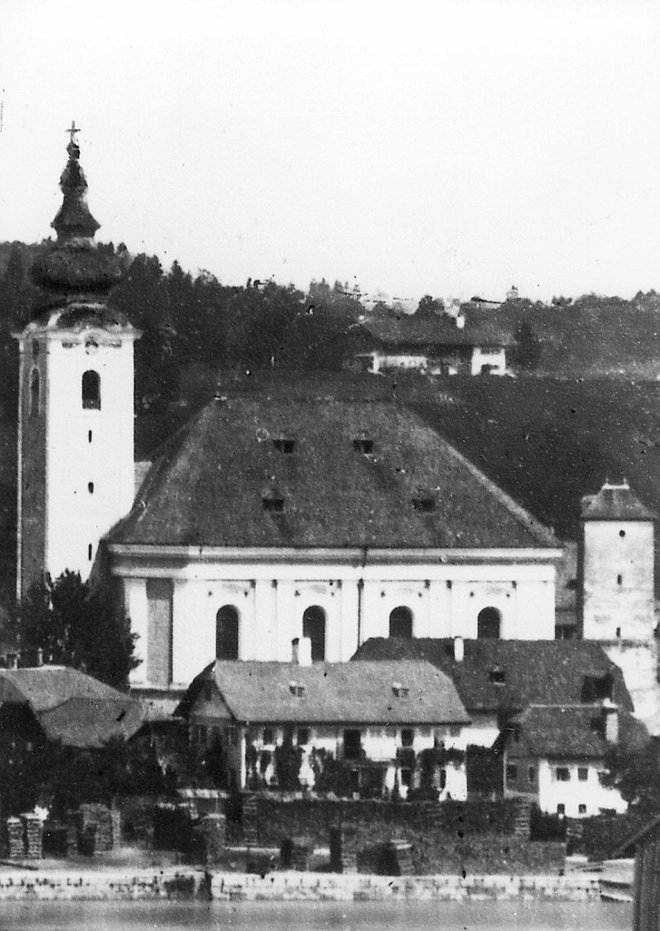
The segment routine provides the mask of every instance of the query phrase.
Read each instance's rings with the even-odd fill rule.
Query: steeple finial
[[[67,147],[69,158],[60,179],[60,186],[64,196],[63,203],[51,225],[56,231],[60,242],[76,239],[92,239],[100,226],[90,212],[85,199],[87,184],[85,176],[79,162],[80,148],[75,137],[80,130],[72,119],[71,127],[66,130],[70,137]]]

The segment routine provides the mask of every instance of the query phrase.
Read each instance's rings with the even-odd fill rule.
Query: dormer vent
[[[428,494],[424,493],[420,493],[412,498],[412,506],[414,511],[420,513],[429,513],[434,511],[435,507],[435,498]]]
[[[506,673],[504,669],[498,667],[494,667],[488,671],[488,677],[490,682],[494,684],[500,685],[504,685],[506,681]]]
[[[374,443],[373,439],[364,433],[360,433],[353,441],[353,447],[355,451],[364,455],[372,454],[374,450]]]
[[[407,698],[409,694],[409,688],[400,682],[396,681],[392,685],[392,690],[394,695],[398,698]]]
[[[295,697],[300,698],[304,697],[305,691],[305,686],[301,683],[293,680],[289,682],[289,690],[291,694]]]
[[[269,489],[262,495],[262,502],[264,511],[271,513],[282,513],[284,510],[284,500],[281,494],[275,489]]]
[[[294,452],[296,443],[294,439],[287,436],[275,437],[273,443],[276,450],[285,455],[290,455]]]

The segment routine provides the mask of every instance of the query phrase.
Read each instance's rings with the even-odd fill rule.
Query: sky
[[[96,238],[159,256],[165,268],[175,259],[193,273],[206,268],[226,284],[243,284],[249,277],[306,287],[312,278],[357,284],[365,295],[503,298],[512,284],[532,300],[594,292],[625,297],[660,286],[660,6],[655,0],[400,0],[303,0],[113,0],[0,0],[0,87],[3,97],[0,142],[0,240],[38,241],[47,235],[61,199],[57,181],[66,161],[66,128],[75,120],[89,186],[88,203],[101,228]]]

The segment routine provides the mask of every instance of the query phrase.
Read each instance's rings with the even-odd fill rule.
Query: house
[[[633,705],[621,671],[608,657],[600,644],[594,641],[566,640],[517,640],[442,638],[374,638],[363,643],[353,658],[357,662],[425,660],[451,678],[472,721],[467,741],[472,745],[490,747],[513,716],[525,711],[530,705],[580,705],[610,699],[625,712],[632,712]]]
[[[450,679],[427,662],[363,663],[311,663],[310,647],[302,638],[299,649],[308,656],[303,662],[215,661],[192,682],[177,710],[189,723],[192,742],[199,748],[219,747],[230,784],[243,788],[278,785],[285,788],[276,761],[284,746],[298,748],[297,782],[308,788],[333,788],[327,777],[331,767],[340,767],[341,777],[352,791],[379,797],[398,786],[403,796],[419,781],[423,751],[436,751],[430,765],[437,761],[435,780],[442,797],[465,798],[466,790],[463,754],[469,718]]]
[[[539,806],[542,811],[577,818],[609,813],[623,813],[628,807],[617,789],[606,785],[603,779],[606,772],[606,757],[609,749],[616,744],[632,749],[644,743],[648,735],[643,725],[608,699],[600,703],[573,705],[533,705],[511,719],[509,726],[503,731],[499,743],[504,755],[504,797],[527,797]]]
[[[71,747],[89,749],[99,748],[113,738],[129,739],[141,728],[143,721],[143,709],[137,700],[73,668],[45,664],[33,667],[0,669],[0,733],[5,744],[17,738],[37,742],[42,739]]]
[[[454,375],[507,374],[506,351],[513,341],[512,336],[493,314],[468,317],[445,314],[426,315],[397,313],[375,314],[363,321],[356,337],[359,347],[357,356],[374,374],[389,369],[413,369],[435,374]]]

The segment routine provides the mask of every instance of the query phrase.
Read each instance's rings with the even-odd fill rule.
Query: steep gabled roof
[[[44,665],[45,666],[13,669],[0,669],[0,706],[17,705],[29,708],[48,739],[60,741],[65,745],[90,748],[99,747],[114,737],[128,738],[140,728],[143,718],[141,706],[136,700],[73,668]]]
[[[651,521],[657,519],[657,515],[643,504],[631,490],[626,482],[620,485],[605,483],[597,494],[583,497],[581,503],[581,517],[582,521],[599,520],[632,520]]]
[[[611,698],[619,707],[632,711],[633,705],[620,669],[610,661],[599,642],[583,640],[563,640],[541,641],[490,639],[464,640],[464,658],[460,663],[454,659],[454,640],[444,638],[371,638],[360,646],[353,659],[361,661],[415,659],[426,660],[444,672],[452,679],[468,712],[506,712],[512,714],[534,704],[578,704],[589,694],[589,685],[610,675],[612,684]]]
[[[367,334],[386,347],[413,347],[435,349],[446,347],[507,347],[512,341],[512,335],[497,320],[484,317],[477,323],[471,323],[469,318],[464,328],[459,328],[449,315],[426,316],[417,314],[400,314],[391,313],[375,315],[366,319],[362,325]]]
[[[315,663],[308,666],[290,663],[247,661],[217,661],[191,684],[191,694],[185,696],[178,710],[183,715],[195,704],[192,694],[198,695],[204,682],[214,681],[228,709],[237,722],[256,723],[399,724],[469,724],[470,720],[451,680],[428,663],[414,662],[345,664]]]
[[[390,401],[235,397],[211,402],[166,444],[147,475],[130,515],[108,534],[109,543],[152,545],[269,547],[535,548],[559,546],[554,537],[416,415]],[[414,507],[419,498],[432,499],[431,508]]]
[[[533,705],[512,719],[511,723],[520,740],[513,746],[509,739],[509,745],[516,755],[530,755],[555,759],[603,758],[612,745],[606,740],[602,723],[602,706],[593,705]],[[648,736],[644,725],[626,712],[619,712],[619,741],[624,748],[642,745]]]

